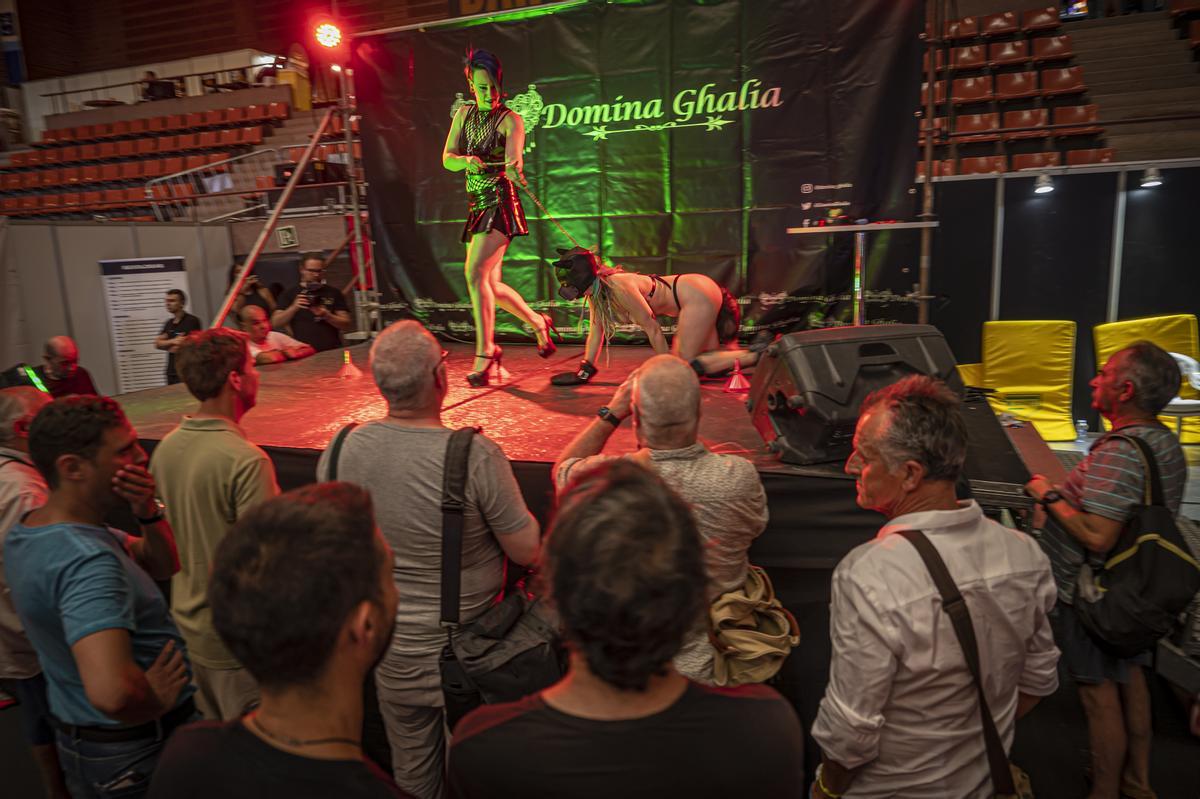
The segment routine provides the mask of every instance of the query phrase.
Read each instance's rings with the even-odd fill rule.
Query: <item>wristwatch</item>
[[[1064,499],[1060,492],[1054,489],[1052,489],[1045,492],[1038,503],[1046,507]]]
[[[603,406],[598,410],[597,415],[599,418],[613,425],[614,428],[619,427],[622,421],[622,419],[616,416],[609,407]]]
[[[144,518],[139,516],[135,516],[136,521],[140,524],[145,525],[158,523],[164,519],[165,515],[166,505],[160,500],[154,497],[153,502],[155,507],[155,511],[153,515]]]

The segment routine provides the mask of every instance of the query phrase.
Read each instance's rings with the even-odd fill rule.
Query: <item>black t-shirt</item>
[[[292,336],[302,342],[311,345],[318,352],[342,347],[342,338],[339,330],[327,322],[318,320],[308,308],[300,308],[291,320]],[[319,304],[324,306],[327,311],[348,311],[349,307],[341,291],[328,285],[323,285],[311,292],[313,296],[310,308]],[[290,307],[302,289],[298,285],[285,290],[277,300],[279,308],[284,309]]]
[[[719,688],[691,684],[677,702],[666,710],[645,718],[619,721],[595,721],[569,715],[548,707],[538,694],[513,703],[484,706],[468,715],[455,729],[449,761],[449,795],[457,799],[496,797],[596,799],[685,796],[691,799],[746,796],[781,798],[803,796],[803,734],[792,707],[773,689],[759,685]]]
[[[203,330],[202,322],[195,316],[185,312],[181,320],[177,324],[173,316],[168,318],[160,332],[160,335],[168,335],[172,338],[185,336],[192,332]],[[175,366],[175,352],[169,352],[166,370],[166,376],[169,383],[179,381]]]
[[[212,799],[261,799],[265,797],[287,797],[291,799],[327,799],[331,797],[352,799],[408,799],[406,795],[375,765],[367,760],[322,760],[303,757],[274,748],[246,729],[240,719],[226,722],[199,722],[180,729],[172,735],[154,772],[149,793],[150,799]]]

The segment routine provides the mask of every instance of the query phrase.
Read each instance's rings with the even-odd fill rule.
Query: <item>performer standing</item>
[[[715,351],[736,338],[740,325],[740,308],[731,294],[706,275],[690,273],[665,277],[623,271],[620,267],[605,267],[592,252],[576,246],[570,251],[559,249],[560,259],[553,264],[560,286],[558,294],[566,301],[586,297],[590,310],[590,326],[583,360],[576,371],[555,375],[550,382],[562,386],[587,383],[599,371],[594,362],[604,343],[620,323],[633,323],[643,328],[655,353],[669,352],[691,363],[694,369],[702,373],[696,356]],[[670,347],[657,320],[658,316],[677,317],[678,323]]]
[[[481,388],[500,376],[502,350],[494,341],[496,304],[531,325],[536,333],[539,356],[548,357],[557,350],[548,333],[554,328],[547,316],[534,312],[516,290],[501,281],[501,263],[512,237],[528,235],[528,227],[514,180],[525,184],[523,173],[524,128],[522,118],[503,103],[502,68],[498,57],[484,50],[470,50],[464,72],[474,98],[456,111],[444,148],[442,165],[450,171],[466,171],[466,187],[469,199],[468,214],[461,241],[468,245],[465,270],[476,334],[475,361],[467,379],[470,385]]]

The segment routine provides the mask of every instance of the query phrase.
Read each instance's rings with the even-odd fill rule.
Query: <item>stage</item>
[[[581,357],[582,347],[561,347],[552,359],[539,359],[532,345],[504,344],[504,368],[511,374],[503,384],[476,390],[465,383],[471,364],[472,346],[447,343],[449,387],[442,418],[448,427],[476,425],[501,446],[512,463],[529,507],[544,521],[551,506],[550,467],[566,445],[589,421],[631,371],[653,353],[648,347],[612,347],[601,358],[599,374],[586,386],[566,388],[550,385],[550,375],[575,368]],[[830,569],[852,546],[870,537],[878,527],[879,517],[855,507],[853,481],[842,473],[840,464],[799,468],[780,463],[765,448],[744,408],[745,393],[726,393],[723,381],[703,383],[700,438],[713,451],[744,456],[757,466],[767,491],[772,520],[753,554],[765,566]],[[367,345],[360,345],[347,350],[362,376],[352,379],[341,379],[342,351],[329,351],[301,361],[259,367],[261,377],[257,406],[241,421],[248,437],[271,455],[285,490],[313,481],[318,458],[335,433],[348,422],[380,418],[386,410],[367,369]],[[149,450],[197,404],[182,384],[117,397]],[[625,423],[610,439],[605,452],[624,453],[637,448],[631,424]]]

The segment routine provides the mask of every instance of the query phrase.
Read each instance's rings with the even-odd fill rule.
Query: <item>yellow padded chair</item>
[[[1182,354],[1200,360],[1200,337],[1196,315],[1177,314],[1112,322],[1096,326],[1093,332],[1098,370],[1113,353],[1139,340],[1148,340],[1168,351]],[[1200,443],[1200,418],[1183,419],[1181,443],[1190,444]],[[1181,386],[1178,396],[1183,399],[1200,399],[1200,392],[1184,382],[1181,373]],[[1176,429],[1177,418],[1164,416],[1159,419],[1172,430]]]
[[[996,413],[1007,413],[1016,418],[1031,422],[1045,440],[1074,440],[1077,434],[1071,416],[1071,404],[1076,334],[1076,324],[1070,321],[990,321],[983,324],[983,363],[958,365],[959,373],[965,384],[993,389],[989,401]]]

